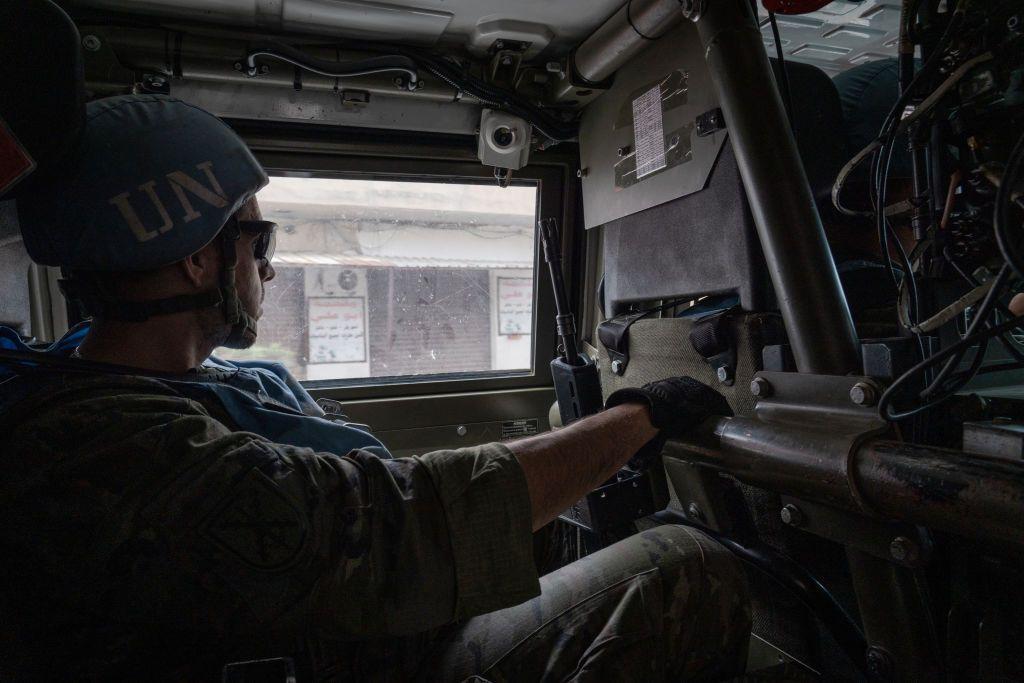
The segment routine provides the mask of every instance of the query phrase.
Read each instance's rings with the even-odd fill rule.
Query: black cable
[[[412,57],[421,66],[433,75],[458,90],[467,94],[492,107],[506,111],[527,120],[541,133],[553,141],[567,141],[575,138],[578,131],[576,124],[560,121],[530,104],[512,92],[496,89],[476,78],[461,72],[453,65],[443,60],[412,51],[406,50],[406,54]]]
[[[978,287],[980,284],[973,276],[967,273],[963,269],[950,254],[948,246],[943,249],[943,256],[956,272],[972,288]],[[1024,364],[1024,352],[1020,351],[1014,343],[1008,339],[1005,334],[998,337],[999,341],[1004,347],[1019,363]],[[1010,310],[1007,306],[997,301],[996,306],[997,311],[1012,318],[1014,314]],[[1012,334],[1015,332],[1024,337],[1024,330],[1016,328],[1008,334]],[[991,372],[988,368],[983,368],[981,373]]]
[[[971,338],[988,322],[988,318],[1011,274],[1009,267],[1004,265],[994,279],[990,288],[982,302],[978,307],[974,319],[964,335],[965,339]],[[951,357],[933,381],[919,394],[923,398],[927,398],[935,393],[960,362],[964,354],[958,354]]]
[[[382,73],[399,72],[408,76],[409,90],[415,90],[418,79],[416,64],[412,59],[402,55],[386,55],[348,62],[334,62],[313,57],[288,45],[274,41],[267,46],[248,51],[246,58],[246,67],[250,76],[254,76],[258,73],[255,61],[256,57],[270,57],[323,76],[335,78],[357,77]]]
[[[867,647],[865,636],[857,623],[822,584],[800,564],[763,543],[749,544],[743,543],[694,522],[679,512],[667,509],[652,515],[661,523],[678,524],[694,528],[715,540],[744,562],[770,578],[792,594],[817,618],[824,624],[842,650],[861,673],[866,675]]]
[[[538,107],[513,92],[495,87],[467,73],[463,69],[444,58],[404,46],[369,43],[361,41],[350,41],[343,46],[347,49],[385,54],[390,57],[400,57],[408,60],[417,67],[426,71],[458,92],[467,94],[489,107],[508,112],[526,120],[541,134],[556,142],[568,141],[576,138],[579,126],[574,122],[563,121]],[[321,63],[321,67],[333,64],[309,56],[289,46],[285,46],[291,56],[301,56],[303,62],[309,64]]]
[[[780,83],[784,104],[791,129],[794,129],[794,115],[790,84],[780,37],[780,33],[774,11],[769,10],[768,15],[773,35],[780,75]]]
[[[1013,329],[1024,322],[1023,315],[980,331],[972,338],[966,338],[932,355],[911,368],[893,382],[883,394],[879,402],[879,412],[882,417],[891,421],[899,421],[929,410],[955,395],[955,391],[936,399],[929,403],[903,412],[893,412],[889,410],[895,396],[911,378],[925,370],[945,360],[951,356],[963,352],[975,344]],[[957,390],[969,381],[969,376],[957,388]]]
[[[993,227],[997,243],[1003,257],[1018,277],[1024,278],[1024,255],[1021,250],[1021,240],[1019,235],[1015,238],[1010,235],[1009,228],[1012,195],[1024,162],[1024,134],[1022,134],[1009,155],[1005,169],[996,194],[993,221]]]

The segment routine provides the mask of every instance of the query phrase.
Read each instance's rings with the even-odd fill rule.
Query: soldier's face
[[[236,288],[240,299],[247,313],[258,320],[262,313],[262,304],[265,294],[265,283],[273,279],[275,275],[274,267],[265,260],[255,258],[253,244],[257,236],[243,232],[240,237],[237,249],[238,259],[236,274]],[[252,198],[240,209],[237,215],[239,220],[262,220],[262,215],[256,199]]]

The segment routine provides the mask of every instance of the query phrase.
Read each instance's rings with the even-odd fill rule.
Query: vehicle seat
[[[604,267],[604,314],[611,317],[658,300],[695,298],[712,295],[703,314],[641,318],[630,326],[627,338],[628,363],[612,366],[615,354],[595,338],[605,396],[622,387],[636,386],[668,376],[690,375],[721,391],[738,415],[752,416],[755,400],[749,389],[754,373],[764,368],[764,347],[786,342],[763,255],[730,142],[724,146],[703,190],[601,226]],[[669,507],[703,524],[732,519],[725,532],[752,535],[789,554],[796,543],[779,519],[779,495],[711,475],[678,459],[664,458],[672,499]],[[786,64],[791,89],[795,135],[813,195],[821,208],[827,207],[834,178],[849,156],[839,95],[830,77],[814,66],[790,62]],[[799,603],[759,573],[750,572],[756,641],[765,641],[805,661],[828,657],[829,638],[821,638],[813,619]],[[814,574],[828,575],[830,565],[807,565]],[[725,362],[728,370],[721,375],[716,371]]]
[[[743,310],[760,311],[775,309],[774,298],[751,214],[730,142],[723,147],[704,189],[601,226],[605,269],[605,315],[610,317],[624,310],[630,303],[727,292],[736,295]],[[794,133],[814,196],[821,206],[828,203],[832,184],[847,155],[847,145],[842,124],[843,116],[838,93],[830,78],[816,66],[786,62],[794,109]]]
[[[85,113],[82,57],[78,30],[64,11],[50,0],[22,0],[0,3],[0,25],[7,28],[0,46],[0,136],[4,136],[3,155],[0,159],[0,293],[0,325],[10,326],[22,334],[28,334],[31,315],[28,275],[31,262],[22,242],[16,214],[16,197],[31,191],[34,183],[59,167],[61,157],[74,144],[84,127]],[[34,164],[35,169],[15,183],[12,178],[19,174],[10,140],[11,134]]]

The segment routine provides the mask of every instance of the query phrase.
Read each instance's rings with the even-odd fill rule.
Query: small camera
[[[478,156],[484,164],[497,168],[515,170],[527,164],[530,149],[531,125],[521,118],[507,113],[488,109],[484,109],[481,114],[481,119],[478,142]]]

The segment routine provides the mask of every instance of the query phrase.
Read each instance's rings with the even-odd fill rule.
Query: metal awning
[[[388,256],[372,256],[360,254],[327,254],[319,252],[279,252],[274,255],[273,262],[274,266],[334,266],[357,267],[406,268],[447,268],[470,269],[514,269],[533,270],[533,262],[469,259],[455,259],[432,257]]]

